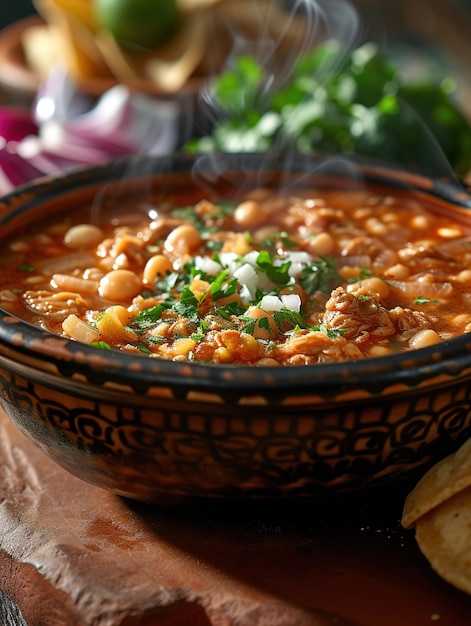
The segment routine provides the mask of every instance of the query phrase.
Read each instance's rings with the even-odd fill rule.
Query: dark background
[[[26,16],[33,14],[35,11],[31,0],[2,0],[0,3],[0,28]]]

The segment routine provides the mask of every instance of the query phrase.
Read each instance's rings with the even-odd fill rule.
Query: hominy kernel
[[[384,271],[384,277],[388,279],[403,280],[407,279],[410,275],[410,269],[405,265],[399,263],[390,267]]]
[[[415,215],[411,220],[411,227],[417,230],[425,230],[430,227],[430,221],[428,217],[419,215]]]
[[[471,323],[471,315],[467,313],[463,313],[455,316],[450,320],[452,324],[458,327],[464,327],[468,324]]]
[[[335,250],[336,244],[334,238],[328,233],[320,233],[313,238],[309,240],[307,248],[310,254],[320,256],[327,256],[332,254]]]
[[[179,355],[184,356],[188,356],[189,352],[193,351],[196,345],[196,341],[187,337],[182,338],[174,340],[171,350],[174,357]]]
[[[120,305],[114,305],[107,308],[106,311],[111,314],[115,315],[123,325],[127,325],[132,319],[132,314],[124,306]]]
[[[379,277],[371,277],[359,281],[349,286],[348,291],[352,293],[358,297],[360,295],[369,295],[373,296],[378,295],[380,298],[385,299],[390,295],[390,289],[387,283]]]
[[[368,354],[369,354],[370,357],[375,357],[386,356],[390,354],[391,354],[391,349],[385,346],[378,345],[372,347]]]
[[[240,256],[242,256],[246,254],[252,249],[249,243],[245,234],[239,232],[236,237],[229,238],[225,241],[222,247],[221,252],[232,252]]]
[[[113,269],[125,269],[129,268],[129,260],[126,254],[124,253],[119,253],[115,258],[113,264]]]
[[[261,359],[257,362],[257,366],[262,367],[279,367],[280,363],[274,359],[272,358],[266,357]]]
[[[164,246],[167,251],[172,252],[178,252],[182,254],[188,254],[195,251],[201,245],[202,241],[199,231],[191,224],[183,224],[178,226],[170,232],[165,241]]]
[[[116,301],[124,301],[137,295],[140,291],[142,287],[140,278],[132,271],[124,269],[120,269],[110,271],[102,277],[99,283],[99,292],[100,296],[107,300]]]
[[[147,261],[143,271],[143,284],[153,284],[158,276],[163,277],[167,274],[173,271],[173,266],[169,259],[164,254],[159,254],[153,256]]]
[[[373,235],[378,236],[384,236],[388,231],[388,226],[384,224],[378,219],[374,217],[370,217],[372,218],[367,219],[365,223],[365,227],[367,231]]]
[[[418,278],[418,282],[427,283],[435,283],[436,281],[436,279],[434,275],[429,273],[427,273],[419,277]]]
[[[457,274],[456,279],[457,280],[461,282],[471,282],[471,269],[465,269],[467,270],[463,270]]]
[[[385,213],[382,217],[381,221],[384,223],[389,223],[387,224],[393,225],[398,223],[398,218],[396,213],[394,212],[388,212],[390,213]]]
[[[409,341],[409,347],[412,349],[418,349],[434,345],[441,342],[439,335],[432,329],[425,329],[417,332]]]
[[[225,347],[219,347],[214,350],[212,360],[219,363],[230,363],[234,360],[233,356],[229,350]]]
[[[255,226],[262,222],[265,217],[260,204],[253,200],[248,200],[238,205],[235,210],[233,216],[235,222],[241,226],[248,228]]]
[[[360,276],[361,272],[361,268],[357,266],[350,266],[346,265],[338,268],[338,272],[342,279],[346,280],[355,279]]]
[[[460,228],[456,227],[441,227],[443,228],[439,228],[437,232],[439,236],[444,237],[442,238],[450,239],[457,238],[463,236],[463,232]]]
[[[104,237],[103,231],[97,226],[90,224],[79,224],[68,229],[64,236],[64,241],[65,245],[72,249],[91,248],[95,247]]]

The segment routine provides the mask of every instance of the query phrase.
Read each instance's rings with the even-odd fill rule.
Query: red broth
[[[254,365],[306,365],[354,360],[426,347],[471,331],[471,226],[429,209],[418,200],[379,194],[369,191],[325,190],[290,196],[259,188],[236,206],[224,199],[217,203],[203,200],[192,206],[170,208],[158,205],[137,220],[135,214],[127,224],[93,223],[79,215],[41,225],[12,241],[0,257],[0,306],[25,320],[57,334],[104,349],[117,349],[168,360]]]

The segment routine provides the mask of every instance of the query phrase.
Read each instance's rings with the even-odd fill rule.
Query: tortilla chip
[[[416,526],[416,538],[420,549],[434,570],[446,581],[455,587],[471,595],[471,486],[461,491],[418,519]]]
[[[471,438],[456,451],[456,452],[434,465],[423,477],[407,497],[404,506],[402,518],[402,525],[406,528],[412,528],[420,518],[471,485]]]

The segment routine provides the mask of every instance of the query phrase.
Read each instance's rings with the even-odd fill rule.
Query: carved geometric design
[[[79,396],[71,398],[65,380],[64,391],[52,390],[0,369],[0,401],[15,423],[42,449],[62,466],[83,479],[126,496],[146,500],[157,500],[165,494],[172,496],[256,498],[291,497],[302,498],[381,484],[402,477],[450,453],[471,434],[471,387],[468,380],[393,396],[386,401],[379,398],[323,407],[257,407],[252,411],[246,406],[235,412],[225,405],[197,405],[183,401],[157,399],[154,409],[138,401],[133,405],[102,403]]]

